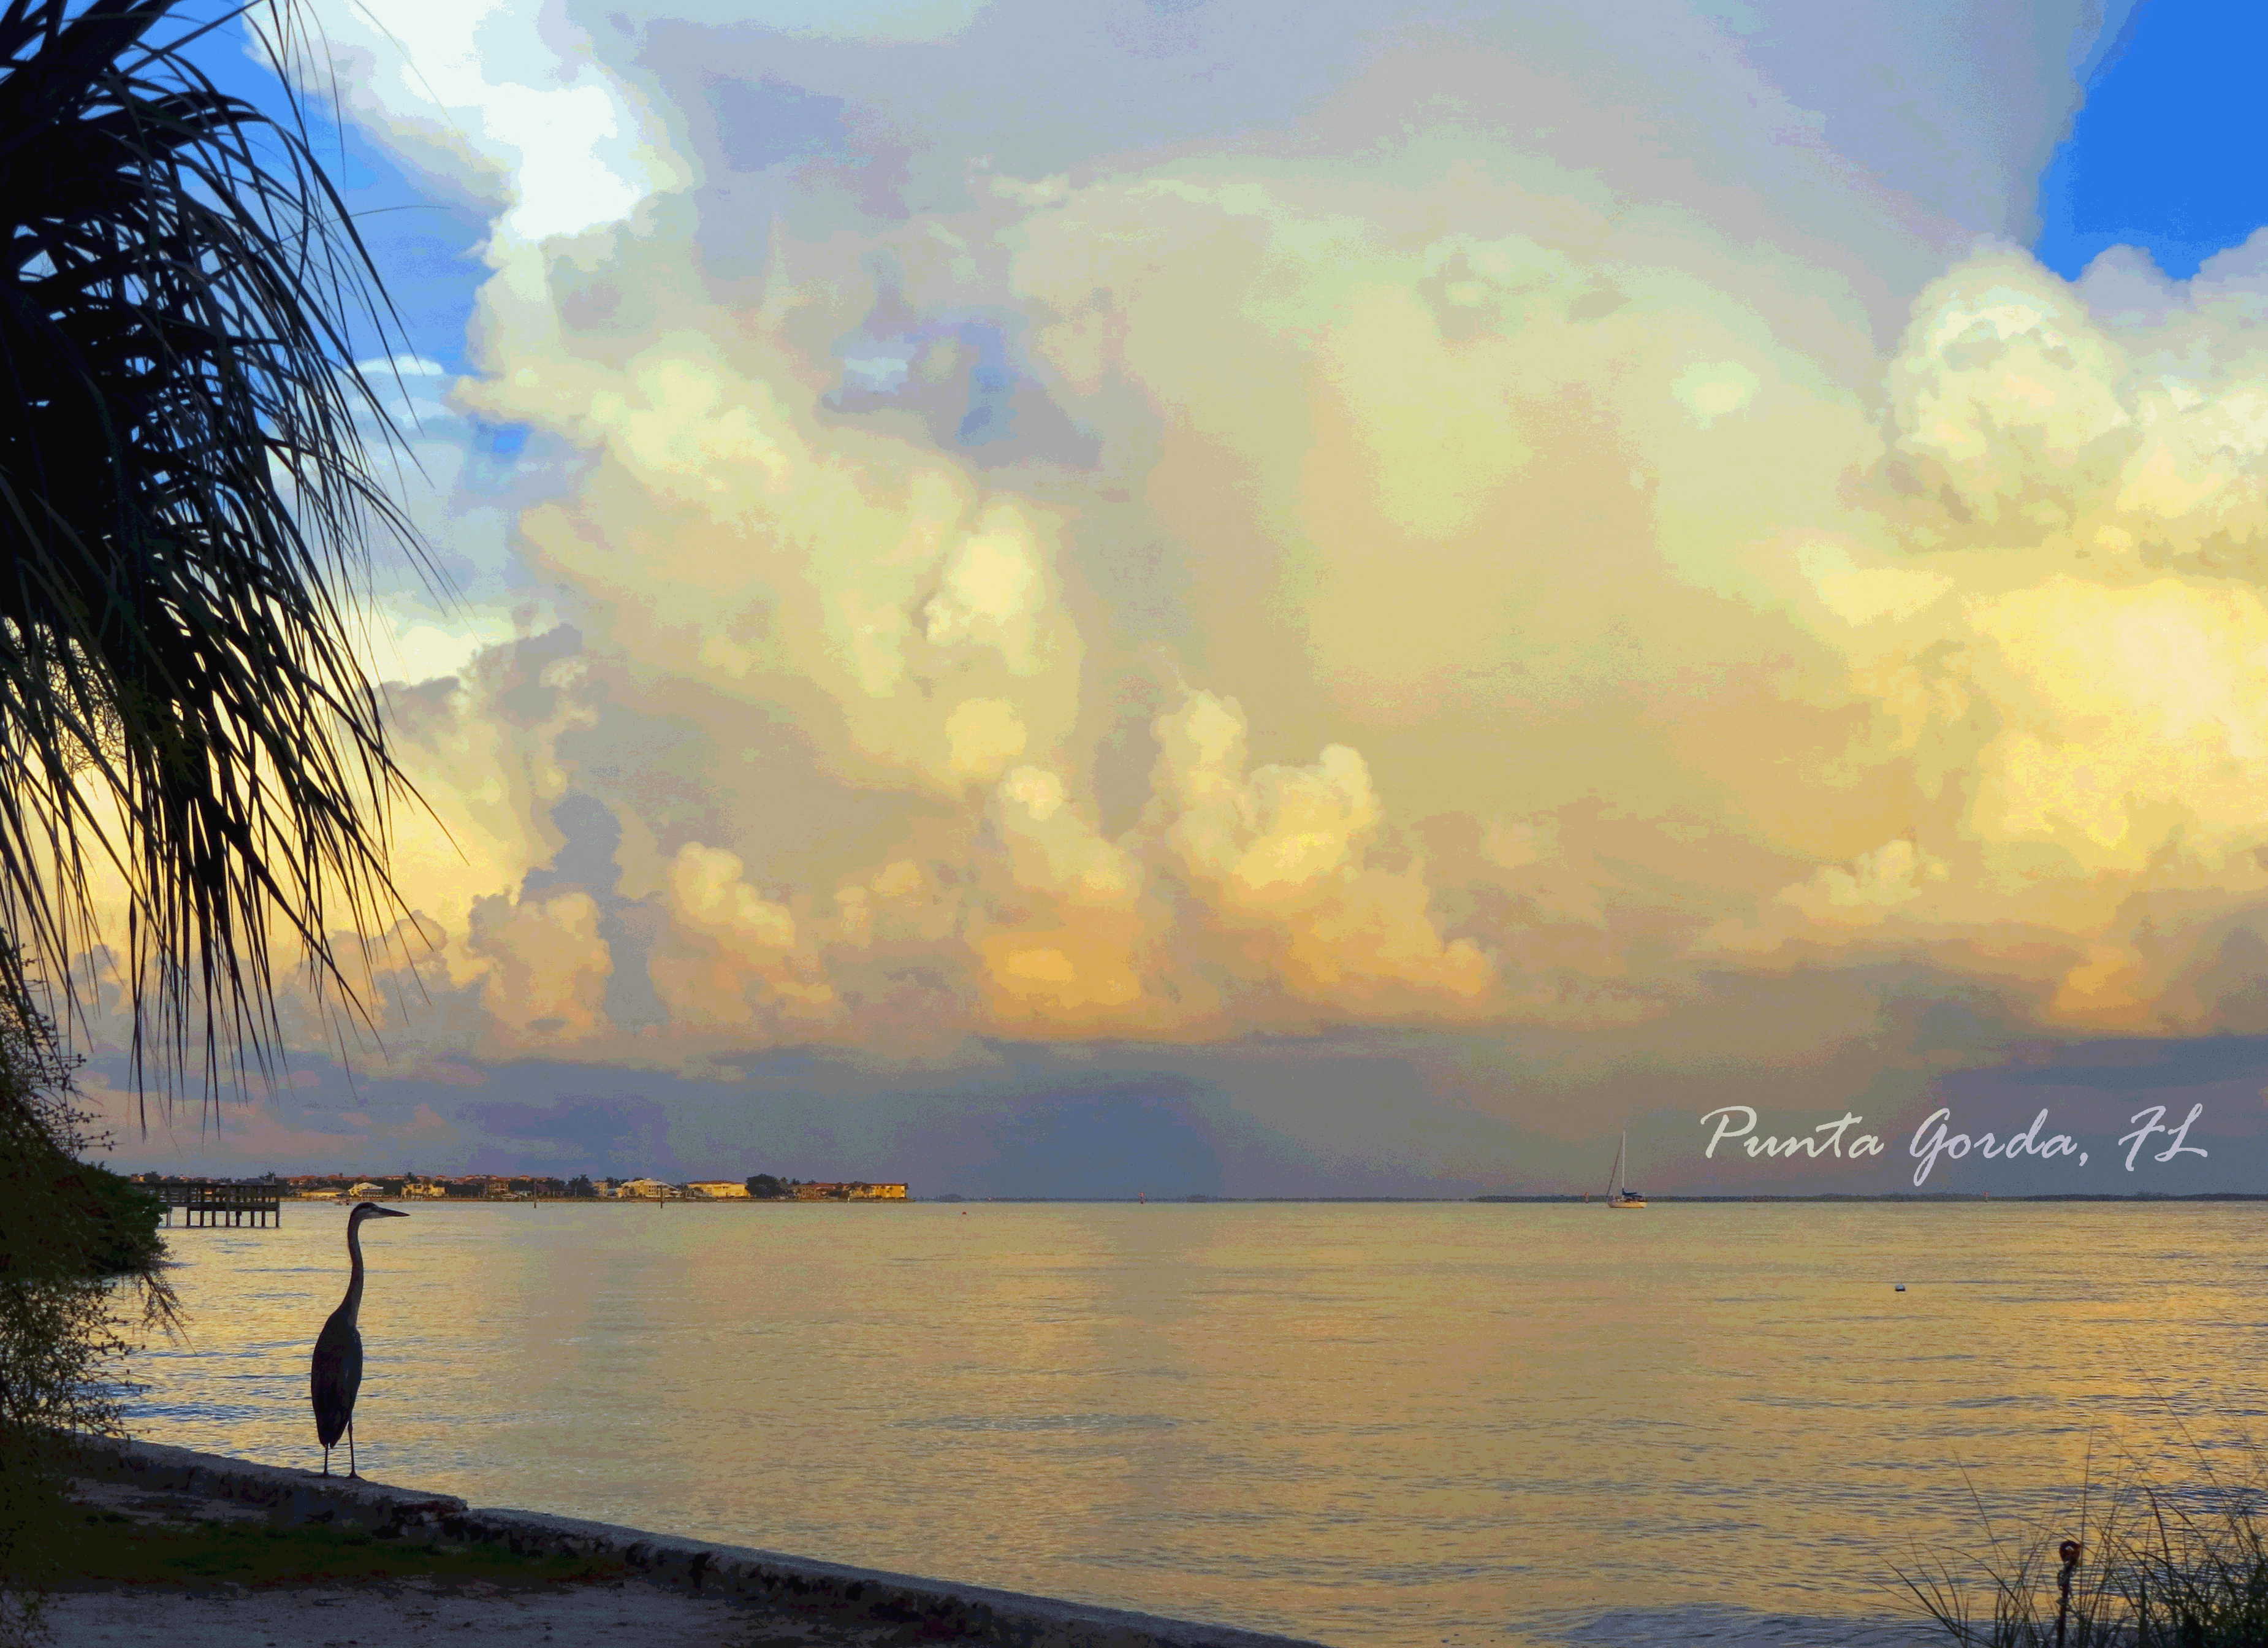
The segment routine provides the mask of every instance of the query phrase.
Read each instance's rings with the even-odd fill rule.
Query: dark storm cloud
[[[466,1165],[472,1171],[507,1171],[547,1163],[631,1172],[654,1172],[674,1169],[677,1161],[669,1146],[670,1107],[642,1094],[599,1097],[564,1096],[547,1105],[509,1101],[479,1101],[462,1106],[460,1118],[497,1137],[475,1146]]]
[[[2180,1040],[2107,1039],[2027,1048],[2025,1062],[1971,1076],[2005,1089],[2044,1086],[2081,1089],[2118,1095],[2248,1083],[2257,1090],[2268,1080],[2268,1038],[2229,1036]]]

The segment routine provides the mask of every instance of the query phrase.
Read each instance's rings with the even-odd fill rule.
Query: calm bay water
[[[1582,1205],[574,1206],[412,1206],[413,1219],[365,1227],[367,1371],[357,1416],[365,1473],[468,1498],[1359,1645],[1633,1641],[1927,1641],[1877,1585],[1921,1546],[1978,1547],[1971,1485],[1995,1511],[2036,1514],[2121,1445],[2186,1478],[2170,1410],[2206,1444],[2258,1423],[2268,1377],[2268,1204],[1661,1205],[1631,1215]],[[136,1435],[281,1464],[317,1465],[305,1376],[313,1335],[344,1287],[342,1210],[291,1204],[283,1230],[175,1232],[192,1341],[142,1356]]]

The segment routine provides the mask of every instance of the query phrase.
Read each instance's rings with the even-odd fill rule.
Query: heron
[[[329,1315],[316,1341],[311,1362],[311,1396],[320,1441],[324,1450],[323,1475],[328,1477],[330,1455],[343,1432],[350,1448],[350,1478],[358,1478],[354,1450],[352,1414],[363,1370],[363,1346],[357,1322],[364,1283],[364,1266],[358,1238],[359,1226],[368,1218],[409,1216],[405,1213],[365,1201],[353,1208],[347,1224],[347,1244],[351,1263],[350,1281],[340,1305]]]

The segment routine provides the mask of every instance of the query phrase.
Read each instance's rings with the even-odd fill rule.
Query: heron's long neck
[[[357,1321],[364,1281],[364,1264],[358,1240],[358,1222],[350,1220],[348,1229],[347,1240],[351,1263],[350,1281],[339,1310],[350,1326]]]

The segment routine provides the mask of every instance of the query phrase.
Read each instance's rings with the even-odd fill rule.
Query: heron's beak
[[[373,1216],[404,1217],[410,1216],[405,1212],[382,1207],[373,1207]]]

